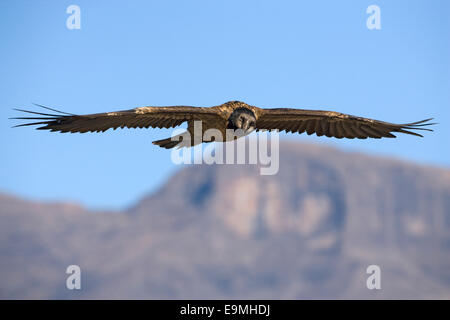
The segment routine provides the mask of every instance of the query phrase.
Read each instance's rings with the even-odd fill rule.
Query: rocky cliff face
[[[280,172],[274,176],[261,176],[256,165],[192,165],[179,171],[157,192],[143,199],[134,207],[123,213],[92,213],[74,205],[62,204],[36,204],[6,196],[0,196],[0,298],[275,298],[450,298],[450,171],[365,155],[340,152],[334,149],[310,145],[285,143],[280,146]],[[65,267],[75,263],[82,268],[82,291],[65,290]],[[381,267],[381,290],[368,290],[366,286],[366,267],[374,264]]]

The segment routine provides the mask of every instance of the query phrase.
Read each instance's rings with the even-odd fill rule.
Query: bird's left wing
[[[260,109],[260,113],[256,125],[258,130],[265,129],[269,130],[276,129],[281,131],[302,133],[305,132],[309,135],[314,133],[318,136],[324,135],[328,137],[343,138],[357,138],[361,139],[372,138],[380,138],[384,137],[395,138],[394,132],[398,132],[422,137],[423,136],[410,130],[421,130],[434,131],[423,127],[434,124],[427,122],[433,119],[428,119],[416,122],[404,124],[396,124],[329,111],[308,110],[284,108],[276,109]]]
[[[121,111],[83,115],[70,114],[39,105],[41,107],[52,111],[55,113],[47,113],[18,109],[15,110],[35,115],[27,117],[16,117],[11,119],[30,120],[26,123],[17,125],[16,127],[22,126],[41,125],[36,129],[43,130],[47,130],[59,132],[83,133],[88,132],[103,132],[111,128],[146,128],[150,127],[159,128],[168,128],[180,125],[184,122],[190,120],[213,121],[221,120],[221,115],[217,113],[214,109],[208,108],[185,106],[155,107],[144,107]]]

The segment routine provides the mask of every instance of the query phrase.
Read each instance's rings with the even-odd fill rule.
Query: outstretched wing
[[[398,132],[422,137],[423,136],[410,130],[421,130],[434,131],[423,127],[435,124],[429,122],[432,118],[416,122],[404,124],[396,124],[365,118],[329,111],[323,111],[307,110],[284,108],[276,109],[262,109],[256,124],[258,130],[265,129],[269,130],[276,129],[288,132],[301,133],[305,132],[309,135],[316,133],[317,136],[323,136],[339,138],[359,138],[359,139],[388,137],[393,138],[397,137],[393,133]]]
[[[37,105],[56,113],[45,113],[19,109],[14,109],[20,111],[35,115],[27,117],[16,117],[11,119],[29,120],[33,121],[18,125],[14,127],[40,125],[37,130],[47,130],[61,132],[81,133],[90,132],[103,132],[111,128],[146,128],[150,127],[157,128],[166,128],[175,127],[188,120],[215,121],[222,118],[214,109],[208,108],[184,106],[156,107],[144,107],[121,111],[83,115],[76,115],[63,112],[43,106]]]

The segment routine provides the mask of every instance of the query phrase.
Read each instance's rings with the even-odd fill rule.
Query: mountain
[[[340,151],[329,147],[284,142],[280,146],[280,170],[276,176],[261,176],[257,165],[193,165],[182,168],[158,191],[145,197],[136,205],[123,212],[91,212],[78,205],[62,203],[38,203],[0,194],[0,299],[39,298],[75,299],[120,298],[169,298],[210,299],[215,298],[294,299],[329,298],[333,299],[450,298],[450,170],[423,166],[396,160]],[[66,290],[66,267],[73,264],[80,265],[82,290]],[[381,269],[381,290],[368,290],[366,268],[375,264]]]

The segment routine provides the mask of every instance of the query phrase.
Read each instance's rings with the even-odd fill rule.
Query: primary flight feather
[[[153,143],[167,149],[177,146],[190,146],[204,142],[212,142],[203,139],[203,133],[209,129],[216,129],[220,131],[225,141],[236,138],[236,136],[228,138],[227,129],[238,130],[242,133],[238,137],[246,135],[255,130],[276,130],[297,133],[305,132],[309,135],[314,133],[318,136],[324,135],[328,137],[357,139],[376,138],[395,138],[394,133],[402,133],[422,137],[416,130],[434,131],[426,127],[435,123],[429,123],[430,119],[404,124],[396,124],[330,111],[307,110],[286,108],[270,109],[259,108],[239,101],[231,101],[218,106],[208,107],[176,106],[160,107],[143,107],[122,111],[82,115],[77,115],[59,111],[48,107],[37,105],[55,113],[48,113],[17,109],[16,110],[34,115],[25,117],[16,117],[12,119],[28,120],[33,121],[18,125],[15,127],[37,125],[39,130],[49,130],[55,132],[103,132],[111,128],[169,128],[178,126],[185,122],[189,123],[187,131],[190,135],[192,141],[182,141],[181,136],[155,141]],[[202,122],[202,135],[199,139],[194,137],[194,124],[197,120]]]

